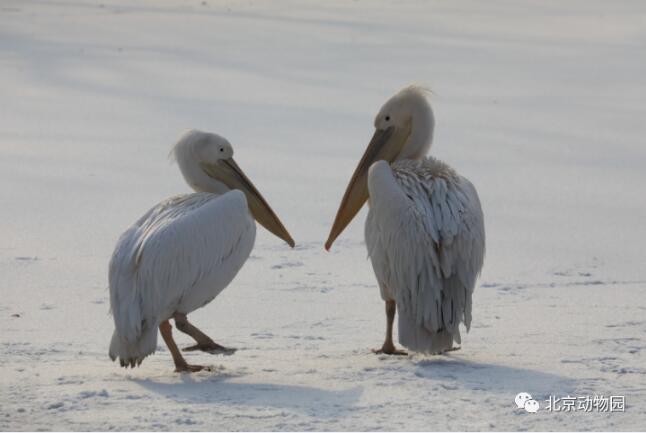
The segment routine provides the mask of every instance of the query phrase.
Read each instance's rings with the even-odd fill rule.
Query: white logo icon
[[[534,400],[530,394],[525,392],[520,392],[522,393],[517,394],[514,400],[518,408],[522,408],[526,410],[526,411],[530,413],[534,413],[538,412],[539,408],[539,403],[535,400]]]
[[[525,402],[524,408],[527,412],[531,413],[535,413],[538,412],[539,408],[539,404],[536,400],[530,399]]]
[[[524,408],[526,401],[531,400],[532,400],[532,396],[528,393],[524,392],[520,392],[522,393],[517,394],[515,398],[515,402],[518,408]]]

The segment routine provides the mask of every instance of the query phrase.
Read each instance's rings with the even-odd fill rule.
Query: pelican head
[[[393,96],[382,106],[374,120],[375,132],[347,187],[325,246],[328,251],[332,244],[359,211],[368,198],[368,191],[367,178],[370,166],[377,161],[383,160],[389,163],[402,159],[421,159],[428,153],[431,145],[434,127],[434,118],[432,110],[427,98],[428,91],[418,86],[408,86]]]
[[[175,158],[186,181],[195,191],[221,194],[231,190],[237,189],[245,194],[250,211],[256,221],[272,233],[294,247],[294,241],[277,216],[260,193],[238,165],[233,158],[234,151],[230,143],[225,138],[213,133],[191,130],[184,134],[173,148],[171,155]]]

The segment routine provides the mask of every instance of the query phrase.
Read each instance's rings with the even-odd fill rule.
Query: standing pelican
[[[113,361],[118,357],[122,367],[135,366],[156,349],[158,328],[171,353],[178,372],[192,372],[202,370],[202,366],[188,364],[175,344],[169,319],[173,318],[178,329],[192,337],[198,343],[183,350],[200,350],[212,353],[232,353],[234,349],[228,349],[216,343],[187,320],[187,314],[209,303],[230,283],[250,255],[255,239],[256,230],[254,219],[293,248],[294,241],[262,196],[234,161],[232,145],[225,139],[215,134],[189,130],[176,144],[171,153],[177,162],[185,180],[197,192],[173,197],[154,206],[120,237],[112,257],[109,268],[110,301],[115,327],[108,354]]]
[[[468,332],[471,320],[472,294],[476,279],[482,267],[485,249],[485,237],[483,215],[477,192],[472,184],[443,162],[426,156],[431,146],[434,127],[433,113],[423,88],[410,85],[391,97],[380,110],[374,121],[376,131],[349,183],[325,246],[327,250],[369,198],[370,207],[365,226],[366,245],[386,308],[387,328],[385,343],[376,353],[407,354],[396,349],[392,339],[392,328],[395,312],[399,312],[399,340],[402,345],[414,352],[439,353],[452,349],[454,341],[460,345],[459,323],[463,321]]]

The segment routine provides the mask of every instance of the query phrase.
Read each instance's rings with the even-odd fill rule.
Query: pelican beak
[[[277,216],[263,197],[251,181],[244,173],[234,160],[233,158],[220,160],[217,165],[203,165],[204,171],[210,176],[224,183],[231,189],[237,189],[241,191],[245,194],[249,208],[255,220],[269,231],[284,241],[293,248],[295,245],[294,241]]]
[[[406,127],[400,128],[393,126],[383,129],[376,130],[348,185],[338,210],[328,238],[325,244],[325,248],[328,252],[333,243],[356,215],[368,198],[368,186],[367,182],[368,170],[373,163],[380,160],[391,162],[399,155],[410,134],[410,121]]]

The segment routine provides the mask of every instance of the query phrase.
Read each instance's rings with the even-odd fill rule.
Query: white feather
[[[140,363],[144,357],[155,351],[157,339],[157,328],[161,322],[170,318],[175,312],[188,313],[210,302],[230,283],[249,256],[255,240],[255,223],[250,214],[244,194],[236,189],[221,195],[203,192],[178,196],[165,200],[152,208],[120,237],[108,268],[111,306],[115,327],[109,353],[112,359],[120,358],[122,364],[131,365]]]
[[[394,162],[392,167],[382,160],[374,163],[370,169],[368,179],[370,208],[365,228],[365,234],[368,251],[384,300],[396,300],[399,317],[399,342],[413,351],[436,353],[450,349],[454,341],[460,343],[459,323],[463,323],[469,329],[471,321],[471,300],[476,279],[482,267],[485,250],[485,238],[483,214],[476,190],[466,178],[460,176],[447,165],[433,158],[422,158],[418,160],[405,159]]]

